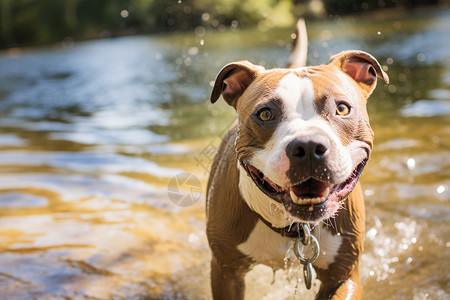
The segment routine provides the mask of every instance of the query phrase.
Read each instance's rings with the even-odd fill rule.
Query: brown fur
[[[245,202],[241,197],[238,187],[238,179],[237,160],[235,155],[228,155],[234,152],[234,143],[236,132],[236,124],[225,137],[214,160],[211,171],[207,189],[207,232],[209,244],[213,254],[211,265],[211,275],[213,295],[214,299],[242,299],[244,291],[243,281],[243,277],[252,263],[250,259],[241,253],[235,246],[246,241],[258,219],[257,215],[249,209]],[[214,199],[212,202],[208,199]]]

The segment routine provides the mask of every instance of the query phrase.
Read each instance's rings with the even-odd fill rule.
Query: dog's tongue
[[[329,186],[325,183],[311,178],[300,184],[291,187],[291,191],[298,197],[301,198],[320,198],[326,196],[324,193],[327,189]]]

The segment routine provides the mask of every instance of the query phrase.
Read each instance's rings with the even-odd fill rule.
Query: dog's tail
[[[306,66],[307,55],[308,47],[308,41],[306,27],[304,19],[300,18],[296,25],[296,37],[294,41],[294,47],[290,55],[289,59],[288,68],[297,68]]]

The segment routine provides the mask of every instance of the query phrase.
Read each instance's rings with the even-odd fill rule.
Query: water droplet
[[[389,85],[388,90],[390,93],[395,93],[396,91],[396,86],[394,85]]]
[[[374,194],[374,190],[372,189],[367,189],[364,191],[364,195],[367,196],[373,196]]]
[[[129,16],[129,12],[127,10],[123,10],[120,12],[120,16],[123,18],[127,18]]]
[[[417,60],[421,62],[425,61],[426,60],[426,56],[422,53],[418,53],[420,54],[417,54]]]
[[[200,36],[202,36],[206,34],[206,28],[202,26],[197,26],[194,30],[195,35]]]
[[[210,19],[210,15],[209,14],[205,12],[205,13],[202,14],[202,20],[204,21],[208,21]]]
[[[441,194],[445,192],[446,191],[446,187],[444,185],[440,185],[436,190],[438,194]]]
[[[188,238],[188,242],[191,243],[191,244],[199,241],[199,239],[198,235],[197,235],[193,233],[191,233]]]
[[[408,158],[407,163],[408,170],[409,169],[411,170],[415,168],[416,163],[414,159],[415,158]]]
[[[194,56],[198,54],[198,48],[196,47],[192,47],[188,49],[188,54],[192,56]]]
[[[377,230],[375,228],[371,228],[371,229],[367,231],[366,236],[367,237],[371,239],[374,239],[375,238],[377,234]]]

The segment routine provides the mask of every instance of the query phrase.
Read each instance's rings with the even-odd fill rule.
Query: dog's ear
[[[215,103],[221,95],[228,104],[236,108],[237,101],[249,85],[250,85],[260,72],[264,71],[263,67],[255,65],[247,61],[236,62],[231,63],[222,68],[216,78],[210,98],[211,103]]]
[[[350,51],[345,51],[331,57],[330,63],[335,65],[355,80],[359,85],[365,94],[366,98],[370,95],[376,86],[377,76],[383,79],[386,83],[389,83],[389,77],[383,70],[377,60],[371,55],[363,51],[352,50]]]

